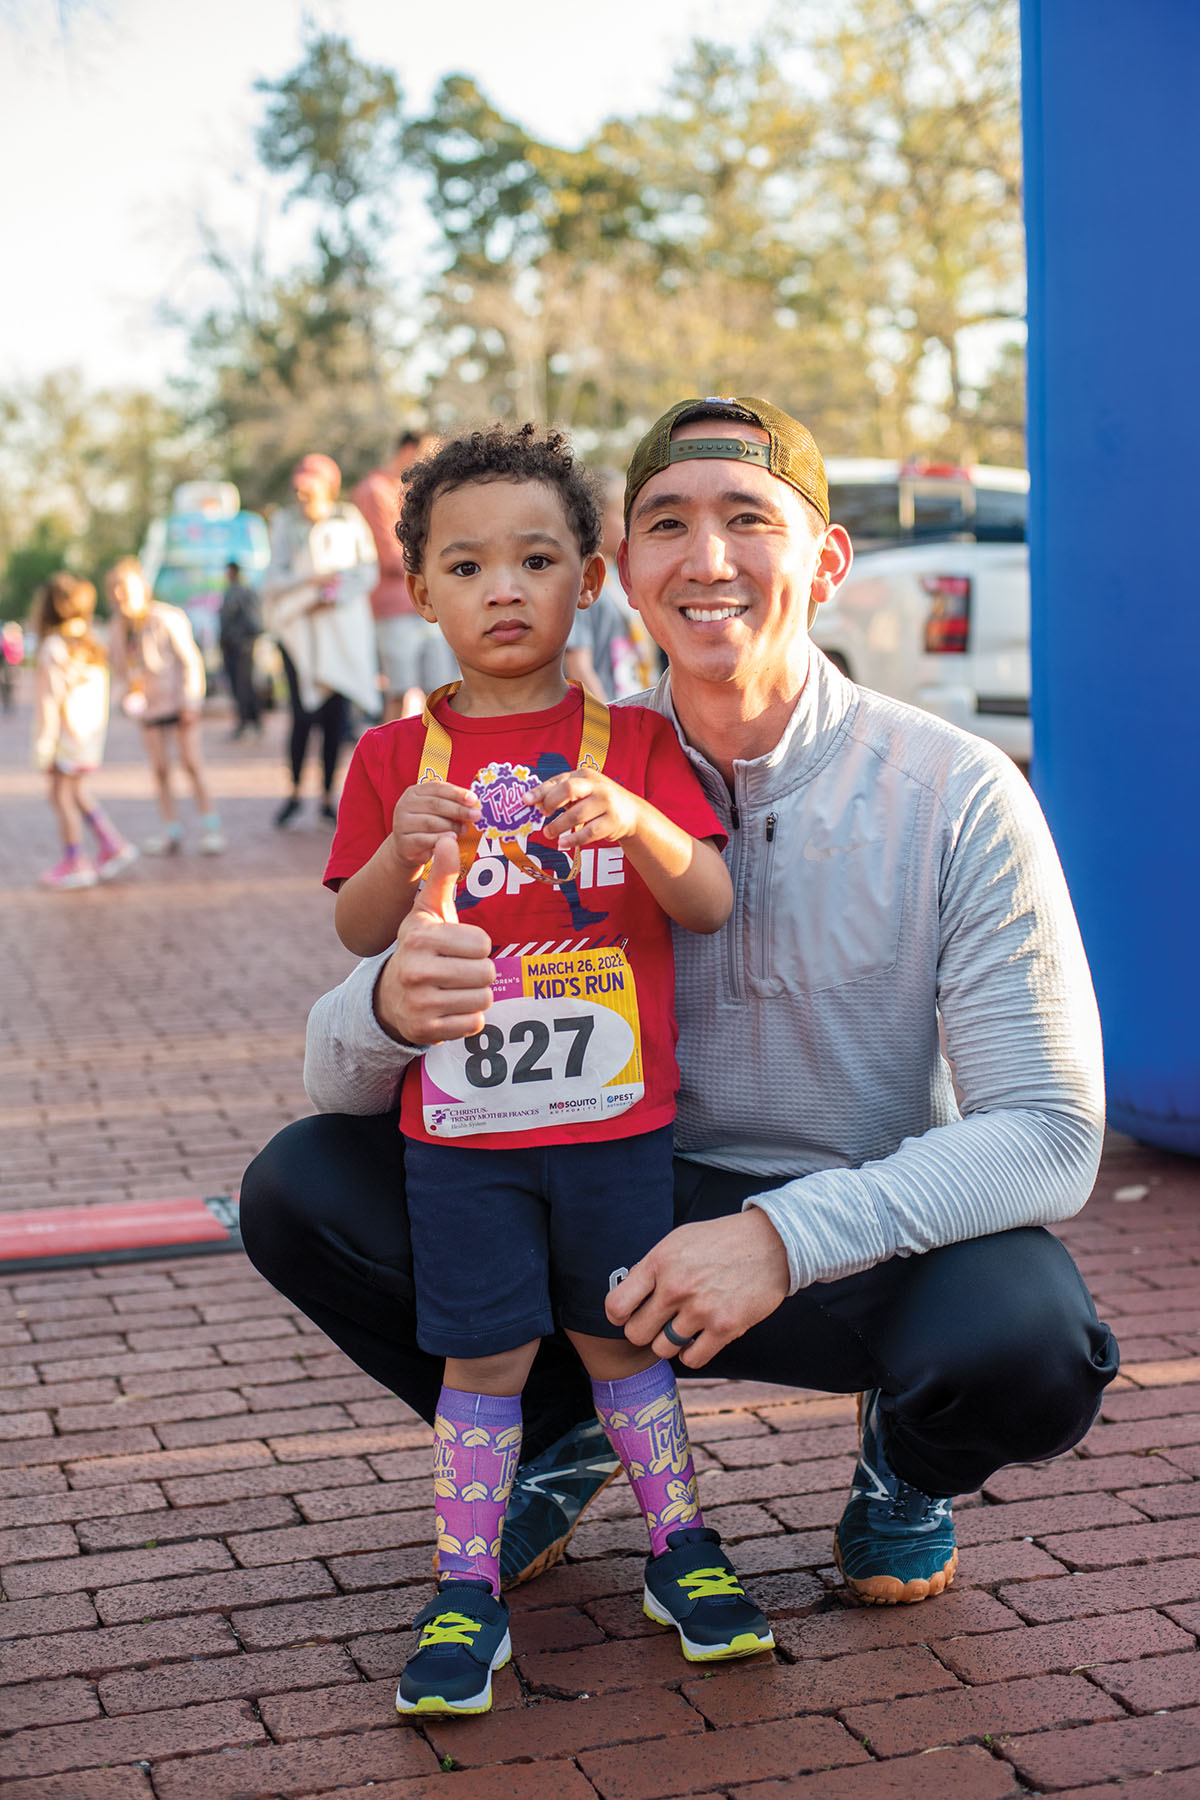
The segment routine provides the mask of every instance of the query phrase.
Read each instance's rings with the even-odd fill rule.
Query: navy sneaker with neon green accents
[[[505,1602],[493,1594],[489,1582],[464,1579],[447,1580],[413,1623],[422,1629],[418,1647],[404,1669],[396,1695],[396,1706],[399,1713],[478,1714],[487,1712],[492,1706],[492,1673],[510,1661],[509,1610]]]
[[[834,1535],[834,1559],[858,1602],[875,1605],[914,1603],[934,1596],[951,1586],[958,1561],[950,1498],[933,1496],[901,1479],[890,1467],[883,1450],[878,1406],[879,1390],[869,1390],[858,1397],[860,1447],[850,1497]]]
[[[677,1628],[684,1656],[694,1663],[749,1656],[774,1647],[774,1638],[764,1614],[747,1598],[715,1531],[705,1527],[685,1527],[667,1535],[667,1550],[646,1560],[643,1608],[648,1617]]]

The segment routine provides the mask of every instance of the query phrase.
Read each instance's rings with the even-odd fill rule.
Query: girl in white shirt
[[[93,586],[65,572],[55,573],[38,593],[33,621],[40,641],[36,665],[33,761],[49,775],[49,796],[59,827],[64,852],[59,862],[40,876],[40,885],[54,889],[82,888],[117,875],[135,859],[138,851],[119,834],[91,793],[86,779],[102,761],[109,711],[109,677],[106,654],[89,629],[97,595]],[[85,823],[97,842],[95,861],[85,855],[82,842]]]

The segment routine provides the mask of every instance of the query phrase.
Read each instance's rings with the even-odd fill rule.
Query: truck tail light
[[[968,576],[924,576],[921,585],[932,601],[924,628],[924,648],[926,653],[964,653],[968,650],[972,582]]]

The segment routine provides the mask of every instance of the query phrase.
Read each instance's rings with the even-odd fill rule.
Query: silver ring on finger
[[[694,1344],[696,1340],[696,1336],[681,1336],[674,1330],[674,1320],[668,1320],[662,1328],[663,1334],[673,1346],[679,1349],[684,1349]]]

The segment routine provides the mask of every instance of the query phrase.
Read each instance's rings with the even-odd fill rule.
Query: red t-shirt
[[[483,1032],[431,1048],[405,1073],[400,1124],[406,1135],[432,1142],[464,1141],[471,1147],[510,1147],[619,1138],[649,1131],[673,1120],[678,1077],[675,1055],[674,969],[669,920],[616,844],[592,844],[582,851],[577,878],[557,888],[530,876],[505,857],[496,834],[484,833],[457,896],[460,921],[478,924],[489,933],[498,976]],[[534,713],[482,718],[459,715],[443,700],[435,715],[451,736],[450,782],[498,796],[494,804],[520,822],[520,790],[578,766],[584,709],[578,688],[555,707]],[[333,886],[365,865],[390,833],[395,802],[417,780],[426,727],[416,717],[372,728],[360,739],[347,775],[325,881]],[[668,720],[641,707],[612,708],[605,773],[697,838],[726,839]],[[529,857],[565,876],[570,858],[542,835],[537,814],[524,840]]]

